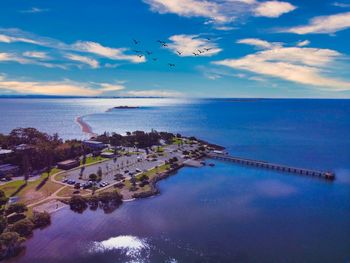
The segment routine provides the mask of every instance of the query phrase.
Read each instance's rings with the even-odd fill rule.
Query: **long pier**
[[[251,166],[264,168],[278,171],[297,174],[304,175],[312,176],[332,181],[333,180],[335,179],[335,175],[333,172],[325,171],[321,171],[309,169],[295,167],[279,164],[256,160],[237,157],[224,154],[208,153],[208,157],[219,160],[232,162],[244,165],[248,165]]]

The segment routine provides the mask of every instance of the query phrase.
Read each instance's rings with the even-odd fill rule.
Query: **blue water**
[[[242,156],[304,167],[331,170],[337,173],[337,181],[329,183],[316,179],[218,162],[214,168],[208,167],[198,169],[185,168],[159,184],[161,195],[152,198],[126,203],[112,214],[104,214],[100,211],[87,211],[83,214],[76,214],[66,209],[53,214],[53,224],[48,228],[35,232],[34,237],[28,241],[26,253],[11,262],[109,262],[286,262],[326,262],[350,262],[350,100],[269,100],[247,101],[223,100],[198,100],[192,101],[151,99],[147,100],[64,99],[56,100],[1,100],[0,132],[8,132],[11,128],[24,125],[36,127],[49,132],[57,132],[65,138],[84,137],[75,121],[75,116],[82,116],[95,132],[114,131],[122,133],[138,129],[144,130],[157,129],[192,135],[223,145],[234,155]],[[141,105],[141,109],[105,111],[109,108],[121,105]]]

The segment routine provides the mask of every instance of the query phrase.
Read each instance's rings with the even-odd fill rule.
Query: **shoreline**
[[[90,136],[91,137],[96,137],[97,135],[98,134],[94,133],[90,125],[86,123],[83,119],[83,116],[79,116],[77,117],[76,117],[75,121],[81,128],[82,132]]]

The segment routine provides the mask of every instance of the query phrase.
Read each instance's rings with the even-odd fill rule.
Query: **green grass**
[[[89,164],[96,162],[101,161],[107,160],[107,158],[104,158],[100,156],[95,157],[91,156],[86,158],[86,163],[85,163],[86,165]],[[82,161],[80,163],[82,166]]]
[[[174,139],[173,137],[173,142],[171,143],[178,145],[182,144],[183,142],[184,141],[180,138],[175,137]]]
[[[158,167],[159,168],[154,168],[137,176],[136,175],[136,179],[139,179],[144,175],[148,176],[150,179],[154,177],[157,173],[161,173],[166,171],[166,170],[170,168],[170,165],[169,164],[165,164]]]

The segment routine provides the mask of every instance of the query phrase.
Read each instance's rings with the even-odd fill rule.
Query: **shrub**
[[[8,214],[17,213],[17,214],[26,212],[28,209],[25,204],[21,203],[15,203],[13,204],[12,204],[7,208],[6,213]]]
[[[32,235],[33,229],[34,229],[34,225],[32,221],[28,219],[22,219],[11,226],[11,231],[16,232],[22,237],[27,237],[31,235]]]
[[[7,226],[7,219],[6,217],[1,215],[0,218],[0,233],[2,233],[4,231]]]
[[[43,213],[34,213],[32,219],[31,217],[31,221],[33,222],[35,228],[42,228],[51,224],[51,218],[50,214],[46,212],[41,212]]]
[[[25,239],[21,237],[18,233],[14,232],[5,232],[0,235],[0,260],[16,255],[23,249],[22,244],[25,240]]]
[[[26,216],[25,215],[20,213],[21,214],[14,214],[10,216],[8,216],[7,220],[9,224],[12,224],[22,219],[26,218]]]
[[[76,212],[82,213],[87,207],[86,200],[85,198],[79,195],[75,195],[70,199],[69,203],[71,210],[75,211]]]

